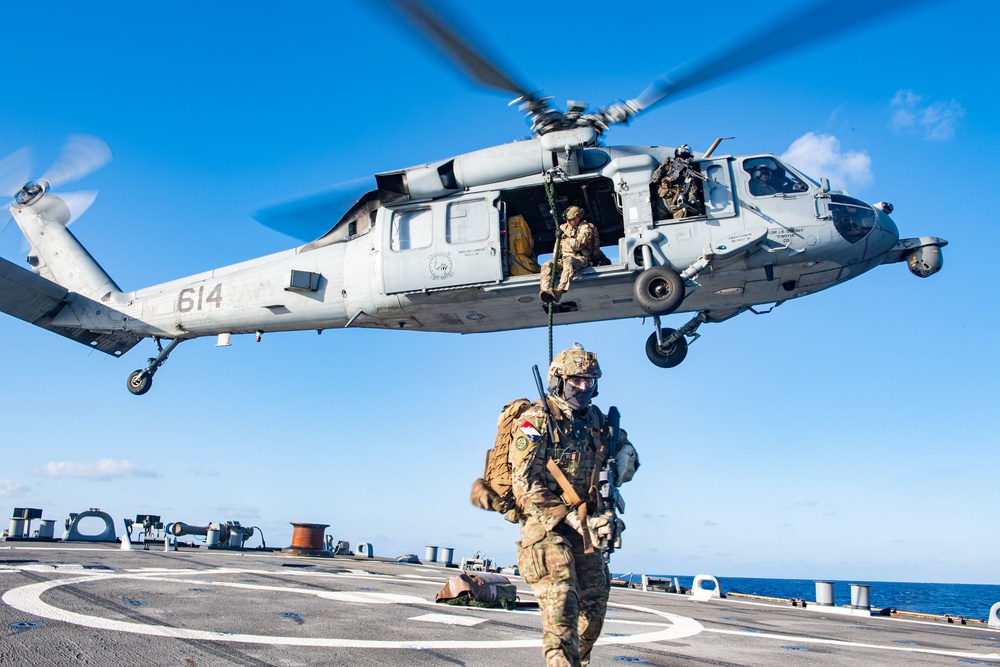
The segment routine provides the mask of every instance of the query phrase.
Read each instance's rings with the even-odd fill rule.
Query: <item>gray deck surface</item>
[[[288,665],[466,665],[471,666],[542,665],[538,610],[490,610],[434,604],[435,594],[456,569],[356,557],[308,558],[257,551],[126,551],[104,544],[0,542],[0,634],[0,665],[180,665],[184,667]],[[824,609],[726,599],[695,602],[682,595],[614,589],[603,638],[595,649],[591,665],[614,665],[631,662],[655,665],[941,665],[1000,664],[1000,631],[988,627],[837,614]],[[533,601],[529,587],[513,576],[523,601]]]

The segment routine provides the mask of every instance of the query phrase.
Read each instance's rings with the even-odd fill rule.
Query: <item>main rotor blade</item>
[[[322,192],[260,209],[252,213],[252,217],[265,226],[286,235],[305,242],[313,241],[326,233],[367,193],[377,187],[370,176],[344,183]]]
[[[442,53],[451,61],[461,67],[470,77],[481,85],[533,99],[534,95],[526,87],[519,83],[495,61],[474,46],[465,36],[469,31],[460,29],[455,18],[447,19],[437,12],[424,0],[380,0],[380,2],[405,19],[420,32],[424,35],[428,42]]]
[[[672,70],[649,85],[639,96],[628,103],[636,107],[636,113],[647,110],[671,97],[703,87],[721,78],[804,47],[819,43],[896,10],[915,7],[936,0],[826,0],[743,39],[732,47],[707,58],[686,63]]]

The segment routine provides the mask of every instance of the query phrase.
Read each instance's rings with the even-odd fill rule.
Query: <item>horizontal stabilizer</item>
[[[85,298],[68,292],[66,288],[0,258],[0,310],[17,318],[76,341],[107,354],[118,356],[126,352],[143,339],[124,331],[97,333],[83,328],[56,326],[52,324],[53,319],[71,299]]]

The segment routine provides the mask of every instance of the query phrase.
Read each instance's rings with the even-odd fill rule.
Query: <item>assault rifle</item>
[[[621,530],[624,524],[618,519],[617,514],[625,512],[625,502],[619,491],[616,483],[618,474],[617,465],[617,450],[621,432],[620,425],[620,413],[616,406],[611,406],[608,411],[609,445],[609,453],[599,477],[600,484],[599,493],[604,502],[605,511],[611,511],[611,535],[604,550],[607,558],[615,549],[621,548]]]

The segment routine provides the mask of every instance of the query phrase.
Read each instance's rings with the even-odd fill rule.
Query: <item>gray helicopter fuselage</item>
[[[344,217],[325,238],[292,250],[121,295],[116,307],[124,316],[121,326],[139,336],[186,337],[220,334],[338,328],[348,326],[467,333],[545,326],[547,319],[538,299],[538,275],[511,275],[505,233],[514,206],[537,198],[544,188],[542,168],[561,157],[536,139],[492,148],[445,161],[379,176],[380,185],[405,184],[409,191],[380,196],[388,201]],[[830,287],[879,266],[898,241],[897,227],[884,211],[867,206],[871,228],[852,242],[839,233],[831,218],[831,193],[799,176],[805,190],[753,197],[749,189],[749,176],[739,165],[749,159],[777,161],[773,156],[717,157],[694,161],[709,181],[704,183],[705,215],[678,219],[656,219],[652,172],[671,150],[655,147],[595,147],[574,151],[576,164],[555,181],[555,193],[566,192],[565,203],[587,205],[588,187],[603,183],[605,201],[600,202],[602,242],[616,262],[581,270],[565,300],[573,305],[557,316],[557,324],[646,316],[633,297],[633,279],[643,268],[645,251],[653,263],[681,272],[709,254],[711,261],[695,277],[678,312],[699,311],[730,315],[755,305],[777,303]],[[555,230],[551,215],[534,209],[529,212],[538,237]],[[447,164],[454,174],[443,179],[441,166]]]
[[[31,246],[31,272],[0,259],[0,311],[118,357],[149,336],[156,341],[158,355],[128,377],[129,391],[140,396],[149,390],[154,374],[179,342],[217,334],[226,346],[232,335],[357,327],[459,333],[489,332],[546,326],[551,315],[540,299],[539,266],[555,243],[559,210],[581,205],[598,232],[603,257],[578,272],[552,316],[555,325],[651,316],[656,329],[646,342],[647,357],[657,366],[672,368],[686,357],[687,340],[703,322],[720,322],[761,304],[778,304],[832,287],[884,263],[906,262],[911,272],[923,278],[940,270],[943,238],[923,237],[900,240],[888,203],[871,205],[812,181],[771,155],[693,157],[688,173],[693,195],[688,217],[676,218],[653,178],[657,169],[674,151],[663,147],[601,147],[592,128],[575,128],[411,168],[376,175],[376,186],[336,220],[328,204],[293,211],[296,216],[314,214],[330,231],[305,246],[125,293],[68,230],[69,208],[40,181],[25,184],[9,207]],[[678,330],[660,327],[660,315],[691,311],[696,314]]]

